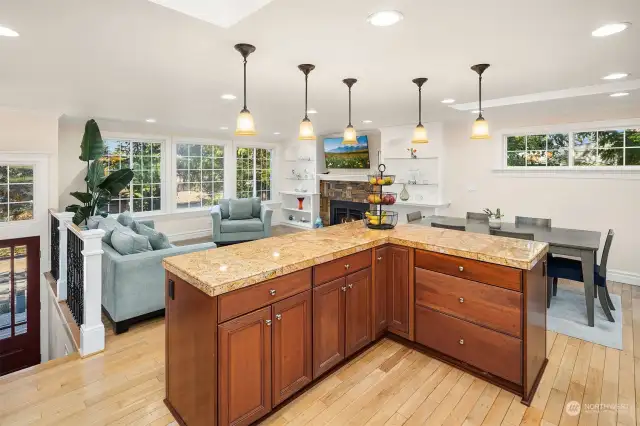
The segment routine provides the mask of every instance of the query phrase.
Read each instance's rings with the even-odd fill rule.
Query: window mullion
[[[257,148],[253,148],[253,197],[256,197],[257,191],[257,178],[256,180],[257,172],[256,168],[257,160]]]

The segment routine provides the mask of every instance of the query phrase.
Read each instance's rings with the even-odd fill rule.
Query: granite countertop
[[[544,243],[407,224],[398,225],[395,229],[386,231],[367,229],[360,221],[321,229],[312,230],[166,258],[162,261],[166,270],[187,281],[210,296],[216,296],[351,254],[389,243],[467,258],[527,270],[531,270],[548,251],[548,245]]]

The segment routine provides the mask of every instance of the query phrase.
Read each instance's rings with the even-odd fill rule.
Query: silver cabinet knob
[[[276,290],[274,289],[270,289],[269,292],[271,296],[275,296],[276,294]]]
[[[348,288],[351,289],[353,288],[353,284],[348,284]]]
[[[342,291],[345,292],[347,291],[347,287],[345,286],[346,287],[341,287]]]
[[[282,319],[282,315],[280,314],[276,314],[276,316],[275,316],[277,320],[281,320]]]
[[[382,260],[382,257],[377,257],[377,260],[380,261]]]
[[[464,339],[460,339],[459,342],[460,345],[464,345]]]
[[[463,266],[459,266],[459,268],[458,268],[460,272],[463,272],[464,271],[464,267]]]
[[[464,303],[464,298],[462,297],[460,297],[459,300],[460,303]]]
[[[345,264],[345,269],[349,270],[348,269],[350,268],[350,264]]]
[[[267,326],[270,326],[272,322],[271,320],[266,320],[265,322]]]

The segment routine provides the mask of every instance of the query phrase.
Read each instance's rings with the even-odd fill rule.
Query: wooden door
[[[346,323],[345,346],[346,356],[349,356],[364,347],[372,341],[371,330],[371,305],[370,301],[371,285],[371,269],[368,268],[347,276],[346,281],[347,286],[346,297],[345,319]]]
[[[271,343],[271,307],[269,306],[229,321],[218,326],[219,336],[218,346],[219,360],[218,382],[219,386],[219,423],[223,426],[232,425],[237,426],[250,424],[270,412],[272,407],[271,384],[271,368],[272,362]]]
[[[40,252],[40,236],[0,241],[0,376],[38,364],[41,360],[40,347]]]
[[[315,379],[342,361],[345,357],[345,304],[346,282],[345,278],[341,278],[313,288],[313,375]]]
[[[388,329],[404,337],[409,337],[409,312],[410,308],[409,287],[409,249],[398,246],[390,246],[389,249],[387,304],[388,310]]]
[[[272,351],[273,359],[272,382],[274,407],[284,401],[311,381],[313,377],[312,364],[312,300],[311,289],[272,305],[273,325],[273,341]]]
[[[387,307],[388,267],[388,262],[390,258],[389,253],[390,249],[388,245],[374,249],[373,270],[374,283],[372,291],[372,314],[374,326],[373,334],[375,338],[380,337],[386,330],[388,326],[387,315]]]

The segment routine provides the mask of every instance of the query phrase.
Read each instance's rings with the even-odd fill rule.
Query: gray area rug
[[[615,324],[608,321],[600,305],[599,299],[595,299],[595,326],[590,328],[587,324],[586,303],[583,289],[558,287],[557,296],[552,297],[551,304],[547,314],[547,329],[573,337],[605,346],[621,350],[623,349],[621,296],[610,293],[616,311],[611,311],[615,320]]]

